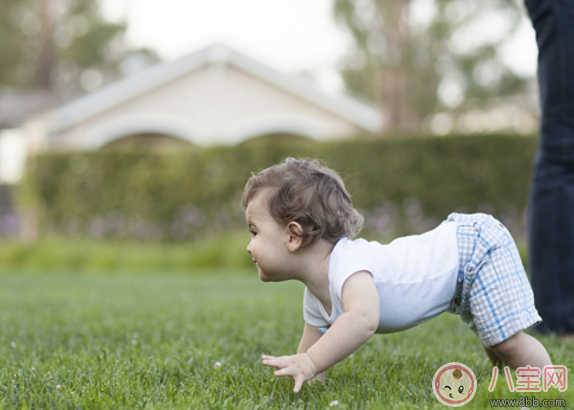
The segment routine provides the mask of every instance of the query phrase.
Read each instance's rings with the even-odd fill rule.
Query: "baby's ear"
[[[289,222],[286,229],[288,237],[288,245],[289,251],[293,252],[297,250],[302,247],[305,238],[302,238],[303,230],[300,224],[296,222]]]

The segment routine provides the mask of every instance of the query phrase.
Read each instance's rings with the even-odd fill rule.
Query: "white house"
[[[157,65],[47,113],[32,118],[24,124],[24,131],[27,136],[31,153],[50,151],[96,150],[105,145],[127,137],[170,137],[202,146],[221,144],[231,145],[254,137],[272,134],[295,134],[319,140],[337,139],[380,131],[382,124],[380,110],[348,97],[334,97],[321,92],[313,83],[301,78],[281,73],[223,45],[214,45],[172,62]]]
[[[44,90],[22,90],[6,86],[0,86],[0,184],[13,184],[18,182],[22,177],[27,145],[27,137],[22,126],[25,121],[36,113],[57,107],[62,99],[52,92]]]
[[[26,157],[26,142],[25,137],[20,129],[7,129],[3,130],[0,130],[0,184],[4,183],[13,184],[19,181],[23,175],[25,159]]]

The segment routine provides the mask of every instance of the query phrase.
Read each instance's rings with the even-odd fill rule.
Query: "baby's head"
[[[243,195],[243,207],[247,208],[250,201],[259,193],[269,190],[269,213],[279,225],[286,226],[291,222],[296,222],[301,228],[302,232],[291,232],[297,236],[303,238],[305,246],[310,245],[316,238],[323,238],[334,243],[344,237],[354,237],[363,225],[363,218],[353,206],[350,196],[346,190],[342,179],[336,172],[323,165],[316,159],[301,159],[287,158],[281,163],[273,166],[253,175],[247,182]]]

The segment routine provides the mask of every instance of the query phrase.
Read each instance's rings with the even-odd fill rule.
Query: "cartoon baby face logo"
[[[440,367],[435,374],[433,378],[433,391],[438,400],[442,403],[450,407],[459,407],[471,401],[476,391],[476,378],[472,370],[464,364],[455,362],[451,362]]]

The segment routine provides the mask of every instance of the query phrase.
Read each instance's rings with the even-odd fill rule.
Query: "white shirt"
[[[345,282],[351,275],[359,271],[370,271],[379,294],[380,306],[380,318],[377,333],[391,333],[412,327],[436,316],[448,309],[455,292],[459,262],[456,233],[456,222],[446,222],[427,233],[399,238],[388,244],[382,244],[361,239],[351,240],[344,238],[338,241],[330,255],[329,266],[329,289],[331,300],[331,315],[329,315],[316,296],[306,288],[304,296],[304,318],[309,325],[320,327],[328,327],[345,311],[342,302],[342,289]]]

